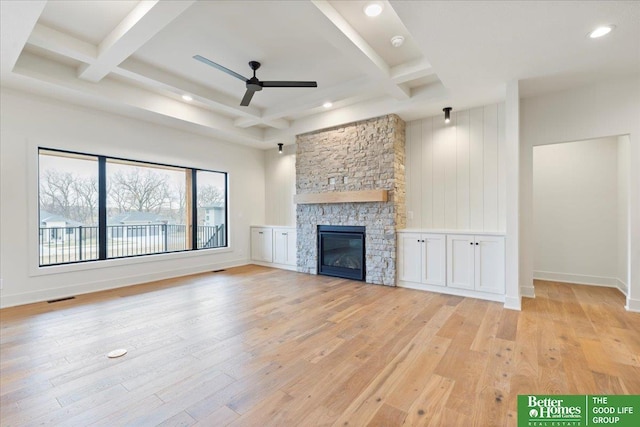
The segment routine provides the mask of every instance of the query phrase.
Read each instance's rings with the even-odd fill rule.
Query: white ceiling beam
[[[239,99],[216,90],[187,80],[181,77],[135,59],[129,58],[113,71],[114,73],[128,78],[158,89],[163,89],[181,95],[187,93],[197,100],[207,104],[216,110],[224,113],[238,115],[248,118],[259,119],[262,114],[260,109],[252,106],[246,107],[241,107]]]
[[[339,35],[332,31],[328,28],[322,36],[339,49],[352,57],[362,68],[362,70],[379,81],[382,86],[390,95],[399,100],[404,100],[410,98],[410,90],[402,84],[396,84],[391,78],[391,70],[389,66],[376,52],[327,0],[312,0],[312,2],[329,21],[334,26],[340,31]]]
[[[35,1],[0,1],[0,48],[2,52],[2,61],[0,61],[0,68],[3,75],[10,73],[13,69],[32,31],[46,4],[46,0],[37,0]]]
[[[435,75],[435,72],[428,61],[420,58],[419,60],[401,64],[391,68],[390,73],[391,79],[397,84],[405,83],[414,80],[424,77]]]
[[[247,128],[258,125],[265,125],[277,129],[286,129],[290,127],[290,121],[283,119],[278,119],[266,120],[259,118],[242,117],[238,118],[234,121],[234,125],[240,128]]]
[[[323,103],[329,101],[336,103],[336,100],[342,100],[353,97],[362,95],[364,93],[369,94],[373,92],[380,96],[385,92],[381,91],[376,81],[370,78],[358,78],[329,87],[314,90],[307,95],[281,104],[275,107],[265,109],[263,113],[263,118],[270,120],[299,114],[300,112],[316,108],[320,111],[324,110],[322,106]]]
[[[41,24],[36,25],[28,40],[28,44],[80,61],[88,64],[92,64],[96,61],[98,49],[95,45],[78,39],[60,31]]]
[[[180,95],[188,92],[194,99],[207,105],[219,112],[241,116],[238,120],[239,126],[244,128],[260,124],[278,129],[284,129],[290,126],[288,122],[277,117],[272,119],[264,118],[264,113],[261,109],[254,107],[240,107],[238,99],[229,96],[221,92],[190,81],[171,73],[132,58],[128,58],[119,65],[112,69],[113,73],[141,83],[152,88]],[[94,64],[97,59],[97,47],[93,45],[41,24],[37,24],[27,43],[88,64]]]
[[[255,143],[262,143],[263,133],[262,129],[240,129],[234,126],[232,119],[212,114],[208,110],[189,104],[113,79],[107,78],[96,84],[91,82],[78,79],[73,68],[25,52],[21,56],[13,71],[16,74],[48,83],[57,87],[62,87],[87,97],[93,97],[100,100],[136,108],[177,120],[205,127],[230,140]]]
[[[193,4],[195,0],[170,1],[146,0],[140,2],[134,9],[100,44],[98,48],[98,56],[95,62],[81,66],[78,72],[78,77],[93,82],[98,82],[107,75],[117,66],[141,47],[154,36]]]
[[[296,135],[351,122],[363,120],[407,110],[414,106],[417,106],[450,96],[450,92],[438,81],[414,91],[412,98],[399,102],[388,96],[372,99],[345,107],[332,110],[324,113],[302,118],[293,122],[291,128],[278,132],[272,129],[266,129],[263,142],[269,143],[276,142],[286,137],[292,138]]]

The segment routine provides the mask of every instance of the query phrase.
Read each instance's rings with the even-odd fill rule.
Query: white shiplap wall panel
[[[455,126],[445,126],[442,132],[445,156],[444,162],[445,174],[445,203],[444,228],[448,229],[457,227],[457,184],[456,147],[456,114],[451,116],[451,122]]]
[[[422,168],[422,126],[419,121],[409,122],[407,129],[407,139],[406,172],[412,175],[407,177],[407,186],[412,189],[406,191],[412,194],[420,194],[422,190],[422,182],[421,178]],[[419,197],[407,198],[407,211],[412,213],[412,218],[407,218],[407,223],[408,227],[422,228],[422,220],[421,216],[415,214],[421,211],[421,201]]]
[[[498,134],[497,105],[493,105],[484,107],[483,146],[483,173],[484,177],[483,186],[483,199],[484,215],[483,213],[484,224],[483,229],[488,230],[496,230],[498,226],[498,169],[497,165],[498,157]]]
[[[407,222],[409,227],[422,228],[440,228],[485,231],[505,231],[505,217],[506,213],[504,104],[496,104],[464,111],[454,112],[450,125],[445,125],[441,115],[407,123],[407,210],[413,212],[413,219]]]
[[[469,205],[470,199],[469,164],[470,159],[469,152],[469,111],[464,111],[456,114],[456,147],[457,197],[457,219],[455,228],[462,229],[470,229],[470,209]]]
[[[470,111],[470,229],[475,230],[484,230],[484,155],[483,151],[484,125],[484,108],[475,108]]]
[[[265,151],[265,219],[267,224],[273,225],[294,226],[296,222],[295,213],[295,205],[293,202],[293,197],[295,193],[295,183],[296,179],[295,168],[295,146],[284,147],[284,154],[279,154],[277,149],[274,149]]]
[[[433,222],[432,227],[440,229],[445,228],[445,188],[446,182],[445,169],[447,156],[446,149],[446,129],[443,121],[432,121],[432,129],[433,161],[432,165],[433,175],[433,186],[432,190],[433,198]]]
[[[498,128],[498,152],[497,156],[498,166],[498,230],[506,230],[506,156],[505,158],[506,150],[505,117],[505,104],[498,104],[498,120],[497,124]]]
[[[421,191],[418,195],[422,209],[417,214],[421,219],[421,228],[434,228],[433,215],[433,173],[433,159],[434,151],[432,134],[433,132],[431,120],[425,120],[421,122],[422,148],[421,183],[422,181]],[[431,196],[426,197],[427,194]]]

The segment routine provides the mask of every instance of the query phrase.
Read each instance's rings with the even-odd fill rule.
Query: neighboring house
[[[221,202],[208,206],[204,206],[203,208],[205,212],[204,226],[217,226],[221,225],[225,223],[225,205]]]
[[[83,224],[65,217],[42,210],[39,213],[41,243],[46,243],[52,241],[71,240],[75,240],[80,228]]]
[[[204,206],[204,220],[203,227],[198,227],[198,246],[204,248],[210,248],[224,246],[226,239],[224,225],[226,221],[226,212],[224,203],[220,202],[209,206]]]
[[[148,212],[125,212],[107,219],[108,237],[115,239],[122,239],[141,238],[153,236],[157,236],[166,234],[166,225],[169,221],[159,214]]]

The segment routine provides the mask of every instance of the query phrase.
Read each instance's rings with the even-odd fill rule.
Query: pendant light
[[[443,110],[445,114],[445,118],[444,122],[448,124],[449,122],[450,124],[450,113],[452,109],[452,107],[447,107],[443,109]]]

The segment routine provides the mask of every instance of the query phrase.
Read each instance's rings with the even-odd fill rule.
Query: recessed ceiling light
[[[379,16],[383,9],[383,7],[382,3],[377,2],[373,2],[368,4],[364,7],[364,12],[367,16],[372,17]]]
[[[399,47],[403,45],[404,41],[405,40],[403,36],[399,35],[398,35],[391,37],[390,41],[393,47]]]
[[[193,100],[192,96],[191,96],[187,94],[183,94],[182,97],[182,98],[184,101],[188,101],[189,102]]]
[[[324,108],[328,108],[332,107],[333,104],[332,103],[327,101],[327,103],[326,101],[323,105]]]
[[[598,38],[606,35],[610,33],[615,27],[614,25],[607,25],[605,26],[601,26],[595,29],[589,33],[589,37],[592,38]]]

